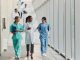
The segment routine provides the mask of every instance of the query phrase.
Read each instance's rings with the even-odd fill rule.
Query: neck
[[[44,24],[47,22],[42,22]]]
[[[31,23],[30,21],[29,23]]]
[[[18,24],[18,22],[13,22],[16,24]]]

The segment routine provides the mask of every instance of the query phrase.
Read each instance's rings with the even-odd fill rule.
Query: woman
[[[33,38],[34,40],[33,36],[34,36],[33,28],[32,19],[33,21],[32,16],[28,16],[26,19],[26,23],[24,24],[25,28],[25,39],[27,52],[27,57],[29,57],[29,51],[31,54],[31,59],[33,59],[34,47],[34,42]]]
[[[22,26],[19,22],[20,20],[18,16],[16,16],[15,19],[14,23],[10,26],[10,32],[14,35],[12,37],[14,49],[15,51],[15,55],[16,57],[15,58],[19,59],[21,54],[21,42],[22,38],[21,31],[22,33],[24,29],[23,24]]]
[[[42,17],[42,23],[39,24],[38,28],[40,35],[41,48],[41,54],[44,56],[46,56],[47,49],[48,43],[48,32],[50,29],[49,25],[47,24],[46,17]]]
[[[12,14],[12,18],[15,19],[16,16],[20,16],[20,14],[17,8],[15,8]]]

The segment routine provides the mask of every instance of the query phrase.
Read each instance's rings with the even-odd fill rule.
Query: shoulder
[[[41,23],[40,23],[39,26],[43,24]]]
[[[30,24],[29,23],[25,23],[22,25],[26,26]]]
[[[23,25],[19,23],[18,26],[23,26]]]
[[[38,27],[42,26],[41,25],[41,23],[39,23]]]
[[[16,24],[13,23],[9,26],[14,26]]]
[[[25,26],[26,24],[27,23],[22,24]]]
[[[46,25],[49,26],[48,22]]]

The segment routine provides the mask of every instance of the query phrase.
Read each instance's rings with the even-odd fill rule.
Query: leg
[[[14,40],[13,39],[13,44],[15,52],[16,57],[18,57],[19,59],[21,52],[21,40],[16,40],[18,39]]]
[[[45,54],[47,51],[48,43],[48,39],[46,37],[45,42]]]
[[[41,54],[45,53],[45,43],[44,39],[40,39],[41,41]]]
[[[27,54],[27,58],[29,55],[29,44],[26,44]]]
[[[21,17],[22,19],[22,15],[23,15],[21,11]]]
[[[34,48],[34,44],[31,44],[31,59],[33,59]]]
[[[17,49],[16,44],[17,46],[17,40],[13,40],[13,44],[15,52],[16,57],[17,55]]]
[[[20,10],[19,13],[20,18],[22,18],[22,12]]]
[[[21,40],[18,40],[16,48],[17,48],[17,52],[18,58],[20,57],[21,53]]]
[[[29,52],[34,53],[34,44],[31,44],[31,51]]]

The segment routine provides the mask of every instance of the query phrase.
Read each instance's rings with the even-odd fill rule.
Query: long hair
[[[28,16],[28,20],[29,19],[33,16]]]
[[[26,17],[26,24],[28,21],[28,17]]]
[[[27,23],[32,16],[28,16],[27,18],[26,16],[26,23]]]

